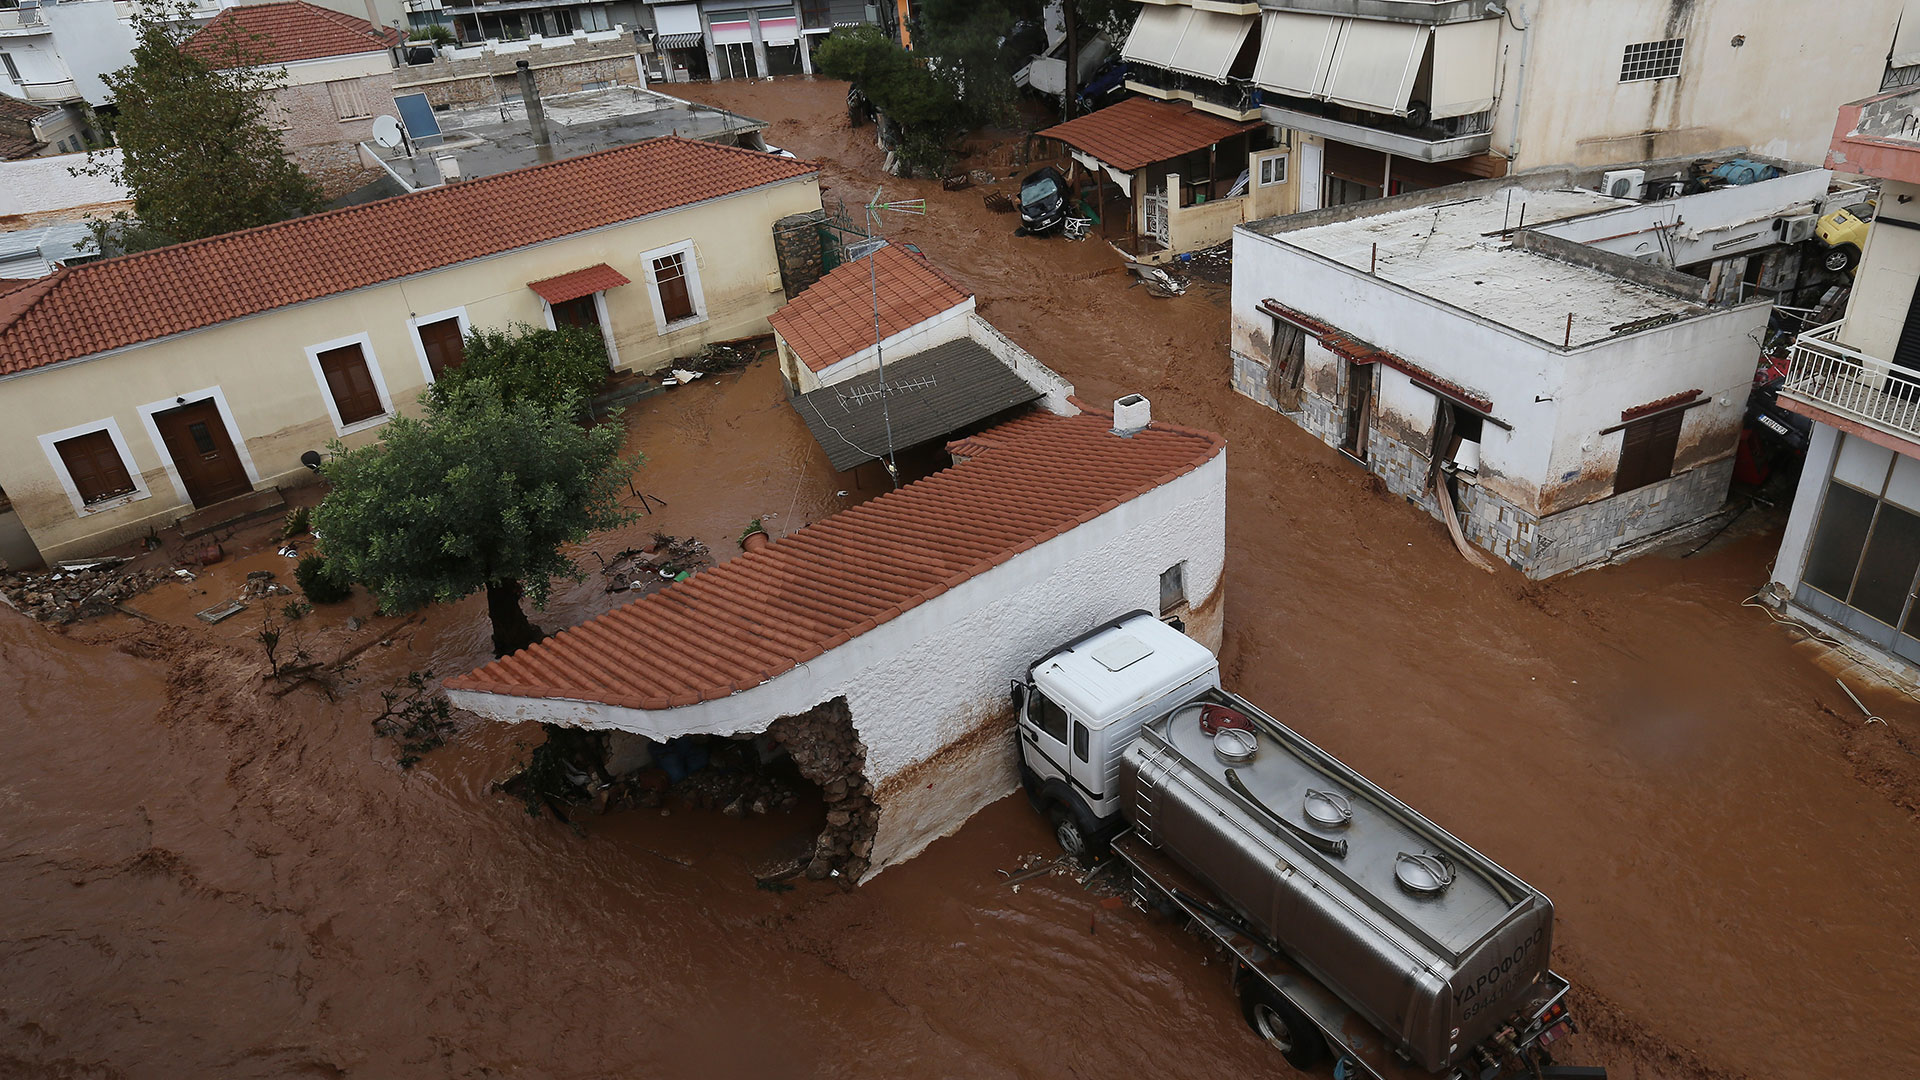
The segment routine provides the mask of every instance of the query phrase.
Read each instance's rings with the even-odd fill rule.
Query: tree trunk
[[[545,634],[530,621],[521,606],[522,588],[517,579],[499,583],[489,583],[486,588],[495,656],[502,657],[529,646],[543,638]]]

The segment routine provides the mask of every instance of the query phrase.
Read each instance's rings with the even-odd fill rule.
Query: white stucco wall
[[[1681,468],[1723,456],[1734,448],[1729,424],[1738,422],[1757,353],[1756,331],[1766,323],[1765,303],[1715,311],[1659,327],[1566,350],[1400,286],[1245,229],[1234,234],[1231,348],[1244,356],[1268,357],[1272,319],[1258,307],[1266,297],[1402,358],[1493,402],[1492,414],[1512,430],[1487,424],[1482,442],[1480,480],[1489,490],[1541,517],[1610,494],[1621,435],[1598,433],[1620,423],[1620,412],[1693,388],[1729,398],[1691,411],[1682,436]],[[1432,395],[1401,380],[1387,380],[1376,406],[1374,425],[1400,429],[1407,439],[1432,429]],[[1339,357],[1308,338],[1305,390],[1328,399],[1337,397]],[[1711,432],[1726,436],[1713,453],[1688,463],[1685,450]]]
[[[58,50],[80,93],[91,105],[110,103],[114,97],[101,77],[130,65],[136,41],[130,24],[121,18],[112,0],[87,0],[76,3],[41,4],[42,17],[54,28]]]
[[[1892,358],[1920,283],[1920,230],[1882,224],[1871,227],[1856,275],[1839,340],[1852,347],[1877,358]],[[1882,216],[1907,220],[1920,219],[1913,197],[1920,195],[1920,186],[1890,180],[1883,183],[1879,205]]]
[[[1826,197],[1832,174],[1827,169],[1812,169],[1764,181],[1614,209],[1541,226],[1536,231],[1630,257],[1665,252],[1664,265],[1684,266],[1772,246],[1779,238],[1770,221],[1784,215],[1813,213]]]
[[[69,155],[0,162],[0,216],[45,214],[89,206],[118,204],[132,200],[132,193],[122,185],[104,176],[73,175],[71,170],[97,162],[107,163],[116,168],[120,165],[122,151],[111,147],[82,157]]]
[[[1193,608],[1188,631],[1211,648],[1218,648],[1223,596],[1226,455],[1223,450],[1203,466],[1038,546],[902,614],[898,618],[766,683],[726,698],[668,710],[632,710],[594,703],[450,691],[454,704],[497,720],[546,722],[633,732],[658,740],[689,733],[737,734],[765,732],[776,720],[841,696],[847,698],[882,812],[872,855],[873,872],[910,857],[1017,784],[1007,689],[1047,648],[1136,607],[1158,611],[1161,572],[1183,561]],[[949,748],[958,748],[957,761],[934,760]]]

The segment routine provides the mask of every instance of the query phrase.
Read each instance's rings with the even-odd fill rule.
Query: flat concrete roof
[[[382,152],[386,164],[415,187],[432,187],[443,182],[436,158],[450,156],[457,158],[462,179],[472,179],[668,135],[730,143],[763,130],[766,122],[632,86],[621,85],[600,89],[542,96],[551,144],[546,156],[535,146],[523,104],[518,100],[459,107],[435,112],[446,140],[439,145],[417,149],[410,159],[398,148]]]
[[[1567,340],[1568,313],[1573,313],[1571,345],[1578,346],[1611,337],[1623,326],[1658,317],[1702,313],[1706,306],[1610,274],[1513,247],[1503,232],[1524,222],[1529,226],[1639,203],[1576,189],[1528,190],[1516,186],[1485,194],[1329,222],[1285,229],[1283,217],[1252,230],[1364,272],[1443,303],[1558,346]]]

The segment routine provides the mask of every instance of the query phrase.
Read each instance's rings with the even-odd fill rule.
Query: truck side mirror
[[[1027,694],[1027,685],[1019,680],[1013,680],[1011,684],[1010,695],[1011,704],[1016,714],[1022,711],[1026,702]]]

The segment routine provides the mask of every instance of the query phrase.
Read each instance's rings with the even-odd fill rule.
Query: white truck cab
[[[1137,737],[1143,723],[1219,685],[1218,661],[1206,647],[1143,610],[1121,616],[1049,652],[1030,667],[1026,680],[1013,685],[1013,698],[1018,708],[1022,779],[1031,801],[1051,818],[1063,848],[1078,855],[1097,847],[1126,825],[1119,799],[1119,761],[1127,746]]]

